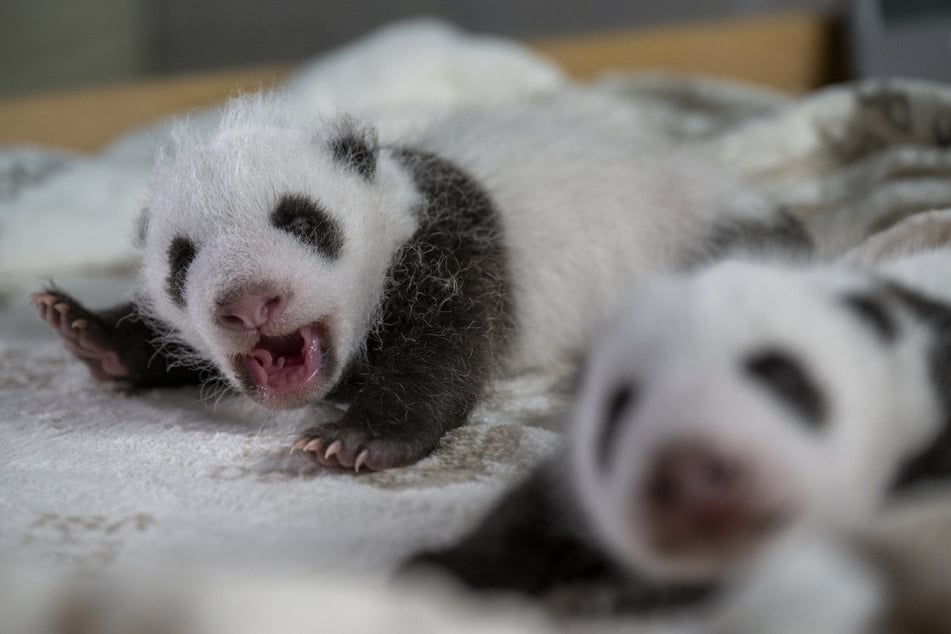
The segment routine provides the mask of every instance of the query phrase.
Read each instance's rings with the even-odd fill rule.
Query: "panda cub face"
[[[308,118],[265,96],[233,101],[214,133],[181,138],[159,165],[139,234],[143,252],[141,305],[145,313],[173,330],[169,335],[196,350],[203,360],[210,360],[233,387],[270,407],[292,407],[321,398],[334,386],[347,362],[359,351],[379,303],[387,267],[395,251],[416,230],[413,210],[417,195],[408,177],[386,151],[381,151],[372,131],[363,130],[350,122],[308,123]]]
[[[728,261],[695,276],[657,281],[643,288],[594,350],[584,375],[572,422],[571,460],[578,497],[599,539],[619,560],[637,570],[687,580],[709,579],[742,562],[781,531],[812,523],[844,523],[866,515],[882,497],[902,458],[931,431],[940,409],[929,389],[926,336],[903,312],[882,298],[881,285],[868,275],[839,270],[799,271]]]

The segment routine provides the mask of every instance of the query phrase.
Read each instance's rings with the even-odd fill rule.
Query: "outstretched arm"
[[[103,311],[90,311],[69,295],[53,288],[31,295],[41,318],[57,332],[66,348],[85,364],[97,380],[122,382],[137,387],[170,387],[200,383],[209,376],[206,371],[174,364],[173,360],[188,352],[181,348],[159,348],[155,342],[159,335],[142,317],[132,303],[125,303]]]

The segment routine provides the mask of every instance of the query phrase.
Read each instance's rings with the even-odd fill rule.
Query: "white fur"
[[[812,634],[816,633],[843,634],[866,634],[877,631],[875,624],[884,604],[887,591],[884,576],[844,543],[826,536],[810,535],[782,541],[755,565],[752,573],[733,590],[713,621],[712,633],[721,634]]]
[[[895,311],[901,335],[886,344],[841,303],[846,292],[870,291],[878,284],[873,273],[841,267],[795,268],[730,260],[694,276],[654,281],[639,291],[595,349],[573,415],[571,455],[580,500],[600,539],[623,563],[661,575],[697,578],[718,574],[738,562],[711,557],[666,557],[654,552],[645,535],[640,493],[654,454],[674,441],[695,440],[751,465],[756,499],[768,506],[780,506],[792,516],[791,527],[848,524],[865,518],[878,505],[901,460],[928,442],[940,423],[939,405],[928,372],[929,332],[906,311]],[[741,372],[744,356],[768,346],[782,347],[803,364],[829,400],[828,429],[809,430],[786,405]],[[605,475],[595,455],[606,403],[613,389],[622,381],[637,382],[639,401],[625,412],[611,454],[611,469]],[[951,250],[904,264],[908,280],[951,271]]]
[[[395,251],[417,228],[412,209],[419,197],[407,174],[386,151],[382,154],[372,183],[333,161],[328,147],[336,126],[315,120],[271,96],[236,101],[212,138],[180,139],[172,154],[160,161],[148,211],[148,230],[142,266],[143,302],[147,312],[174,328],[176,336],[212,360],[238,388],[239,382],[230,362],[232,355],[247,352],[250,343],[243,335],[225,332],[215,324],[216,299],[231,289],[262,281],[271,282],[293,294],[286,311],[268,334],[291,332],[318,319],[328,319],[334,344],[341,356],[335,376],[329,378],[318,398],[333,386],[344,363],[359,351],[383,291],[386,270]],[[329,261],[270,223],[270,213],[285,193],[305,193],[321,203],[342,226],[345,242],[339,261]],[[168,244],[180,234],[196,242],[199,252],[189,270],[184,309],[177,306],[167,297]]]
[[[411,210],[419,197],[407,174],[385,147],[371,183],[333,162],[327,147],[337,123],[319,120],[276,95],[237,100],[231,104],[216,131],[209,135],[183,135],[160,163],[152,193],[142,273],[146,311],[173,327],[184,341],[214,361],[239,386],[227,360],[250,345],[242,337],[220,332],[214,322],[214,299],[242,282],[273,281],[294,293],[293,300],[272,334],[286,333],[319,318],[329,318],[342,363],[357,353],[379,302],[388,263],[417,227]],[[619,290],[637,283],[647,274],[682,264],[691,247],[709,233],[714,222],[728,218],[762,218],[769,215],[769,206],[711,164],[699,163],[638,133],[629,109],[612,100],[579,91],[517,104],[459,111],[433,123],[425,133],[398,140],[403,145],[433,151],[473,174],[489,193],[501,215],[514,286],[518,340],[509,360],[511,371],[559,366],[583,348],[601,320],[618,306]],[[282,193],[310,194],[345,226],[344,257],[333,263],[321,259],[289,235],[270,226],[268,217]],[[198,242],[200,251],[189,272],[184,311],[166,297],[168,244],[178,234]]]
[[[951,607],[951,585],[947,582],[951,573],[951,552],[946,548],[951,519],[947,487],[937,487],[892,501],[870,521],[843,534],[836,531],[807,532],[780,540],[734,582],[712,620],[716,634],[810,634],[814,633],[857,634],[895,632],[947,632]]]
[[[769,218],[771,207],[725,171],[646,134],[637,114],[614,100],[579,90],[500,109],[459,111],[436,124],[415,142],[455,161],[485,184],[502,213],[515,291],[519,342],[511,360],[511,370],[554,367],[586,347],[602,322],[618,308],[622,293],[653,274],[684,264],[685,255],[708,235],[715,221]]]

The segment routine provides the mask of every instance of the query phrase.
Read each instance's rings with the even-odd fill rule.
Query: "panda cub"
[[[533,368],[569,367],[600,321],[616,308],[618,292],[653,273],[676,269],[743,235],[774,235],[779,242],[808,245],[809,237],[793,221],[715,165],[646,136],[621,104],[578,91],[520,104],[454,112],[406,138],[381,141],[373,127],[349,119],[319,120],[278,94],[240,98],[228,104],[216,130],[179,133],[158,161],[148,202],[137,229],[141,255],[140,287],[132,303],[94,312],[54,287],[33,296],[40,313],[97,378],[146,388],[218,381],[270,408],[298,407],[326,398],[350,403],[341,420],[311,429],[294,444],[328,467],[377,470],[411,464],[429,453],[446,431],[463,423],[490,378]]]
[[[503,500],[474,532],[453,548],[420,555],[414,562],[445,568],[477,588],[509,588],[542,595],[558,585],[602,582],[619,586],[625,608],[644,609],[701,600],[782,538],[812,529],[845,529],[865,521],[891,493],[951,476],[951,285],[951,248],[896,259],[875,270],[838,266],[796,266],[730,259],[690,276],[672,276],[644,284],[592,351],[569,420],[566,452],[541,467]]]

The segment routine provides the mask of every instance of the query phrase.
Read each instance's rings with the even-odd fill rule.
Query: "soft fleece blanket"
[[[207,621],[183,619],[182,631],[254,631],[251,610],[287,624],[271,631],[375,631],[404,617],[408,604],[419,618],[408,631],[481,631],[484,612],[445,615],[446,602],[423,591],[411,600],[362,581],[337,581],[341,576],[380,577],[411,551],[450,542],[473,524],[503,488],[556,447],[559,440],[557,416],[567,401],[565,386],[550,376],[525,376],[497,385],[467,425],[449,434],[434,454],[413,467],[357,477],[325,473],[287,449],[296,433],[318,416],[334,414],[321,408],[278,414],[228,396],[212,403],[191,389],[130,394],[96,384],[33,315],[27,293],[51,278],[95,307],[121,299],[131,286],[129,234],[147,182],[151,153],[170,125],[163,122],[117,142],[95,157],[42,148],[0,148],[0,559],[12,567],[126,576],[130,569],[173,569]],[[824,256],[836,256],[909,213],[951,205],[951,87],[906,81],[872,82],[836,87],[798,99],[732,83],[674,77],[614,75],[586,87],[626,102],[648,131],[732,165],[754,184],[809,223]],[[569,83],[555,67],[512,42],[461,34],[442,24],[426,21],[392,26],[303,67],[287,84],[286,91],[328,112],[349,111],[375,120],[385,136],[410,130],[441,109],[465,103],[500,103],[566,87]],[[9,574],[0,580],[0,600],[30,628],[60,606],[56,585]],[[506,616],[509,605],[491,623],[517,631],[549,631],[557,627],[537,614]],[[314,602],[315,622],[292,621],[287,595]],[[233,570],[251,581],[226,585],[181,571]],[[641,631],[693,631],[694,623],[644,624]],[[217,116],[214,110],[190,114],[189,125],[206,125]],[[245,611],[221,610],[222,595]],[[32,587],[31,603],[16,599]],[[263,588],[288,587],[286,596]]]

